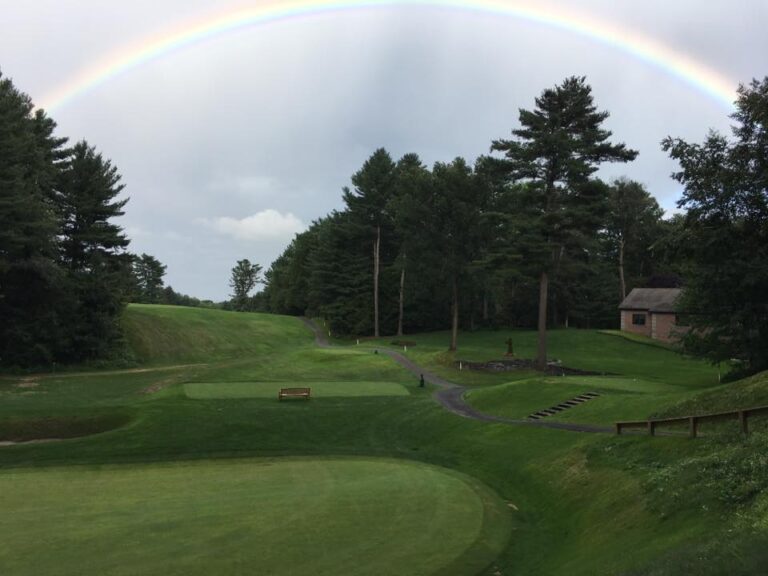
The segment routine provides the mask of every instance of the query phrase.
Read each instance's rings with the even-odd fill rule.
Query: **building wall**
[[[653,338],[666,342],[674,342],[678,340],[679,336],[685,333],[689,329],[686,327],[678,327],[676,324],[676,315],[672,313],[653,313],[655,329],[655,331]]]
[[[650,337],[651,335],[651,315],[644,311],[621,310],[621,328],[622,330]],[[636,325],[632,323],[633,315],[636,314],[643,314],[646,319],[645,325]]]

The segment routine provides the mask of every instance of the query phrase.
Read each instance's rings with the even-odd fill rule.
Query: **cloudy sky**
[[[718,94],[694,82],[705,72],[733,87],[768,74],[767,2],[763,0],[665,0],[495,1],[496,8],[534,9],[545,21],[480,9],[489,6],[467,2],[392,4],[309,12],[231,29],[139,61],[95,86],[77,82],[136,53],[144,46],[216,21],[237,10],[256,12],[279,6],[273,2],[178,0],[117,2],[98,0],[0,0],[0,70],[56,119],[60,135],[93,144],[118,167],[130,199],[122,223],[132,240],[131,251],[151,253],[168,266],[166,282],[183,293],[219,300],[227,298],[229,272],[237,259],[247,258],[267,268],[298,230],[341,205],[340,190],[375,148],[385,146],[395,158],[413,150],[428,164],[487,153],[492,139],[506,137],[517,124],[518,108],[531,108],[538,93],[572,75],[587,75],[598,106],[612,113],[608,123],[615,137],[641,152],[634,164],[610,166],[601,172],[606,179],[624,175],[643,182],[669,212],[681,192],[668,175],[676,166],[660,151],[659,142],[668,134],[700,142],[709,128],[728,131],[731,106]],[[667,57],[653,62],[637,42],[651,43]],[[551,24],[555,20],[582,23],[582,32]],[[664,67],[674,58],[683,63],[676,73]],[[622,32],[608,40],[596,36],[608,29]]]

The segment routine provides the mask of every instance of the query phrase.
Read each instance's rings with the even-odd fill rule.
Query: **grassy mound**
[[[547,418],[555,420],[602,424],[609,424],[618,420],[642,419],[660,408],[690,395],[690,390],[684,387],[665,384],[655,381],[635,378],[567,376],[563,377],[539,377],[473,390],[467,394],[467,401],[478,410],[491,414],[511,418],[524,418],[534,412],[554,406],[587,392],[596,392],[600,396]]]
[[[129,346],[139,362],[145,365],[200,362],[255,355],[260,356],[285,347],[311,344],[313,338],[299,320],[292,317],[250,313],[240,313],[198,308],[132,304],[127,309],[123,319],[123,324]]]
[[[437,467],[406,461],[357,458],[205,461],[160,465],[116,466],[94,469],[17,470],[0,474],[0,505],[4,512],[0,521],[0,563],[8,574],[163,574],[299,574],[332,575],[475,573],[487,566],[505,545],[509,534],[509,513],[500,498],[471,478]],[[83,557],[85,542],[90,553]],[[38,553],[43,542],[46,553]]]

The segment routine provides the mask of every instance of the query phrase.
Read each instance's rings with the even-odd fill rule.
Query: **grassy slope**
[[[729,514],[714,494],[702,503],[666,508],[657,506],[658,495],[646,487],[656,471],[708,447],[682,439],[612,438],[489,424],[458,418],[440,409],[412,377],[384,356],[372,354],[367,343],[358,349],[318,350],[297,319],[162,307],[130,307],[126,321],[139,357],[152,366],[194,363],[203,365],[147,372],[40,378],[35,388],[20,388],[11,380],[0,382],[0,419],[74,414],[111,413],[129,414],[134,419],[127,427],[63,443],[25,445],[0,448],[0,475],[78,464],[96,465],[272,456],[379,456],[417,460],[450,468],[476,477],[513,505],[514,537],[487,573],[573,574],[616,574],[643,564],[705,532],[715,536],[731,524],[718,515],[701,513],[702,504]],[[605,370],[630,375],[647,382],[649,395],[663,393],[672,380],[674,393],[687,393],[712,384],[715,377],[709,367],[667,356],[646,363],[648,347],[594,332],[563,331],[552,334],[552,351],[569,365],[594,369],[602,362],[613,367]],[[273,399],[195,400],[186,397],[180,382],[268,382],[355,381],[401,383],[411,394],[405,397],[317,398],[310,402],[278,403]],[[475,373],[459,372],[443,362],[444,334],[410,338],[419,342],[409,353],[432,364],[449,376],[475,381]],[[499,356],[506,333],[462,334],[462,358],[486,359]],[[515,331],[515,352],[532,354],[533,336]],[[483,382],[502,383],[510,380],[509,375],[489,375]],[[159,385],[167,387],[152,395],[141,395],[142,389]],[[627,405],[635,401],[638,395],[625,394]],[[616,388],[628,385],[616,380]]]
[[[282,350],[298,344],[308,344],[312,337],[295,318],[258,314],[241,314],[208,309],[132,304],[123,321],[129,345],[137,358],[143,365],[175,364],[213,361],[230,358],[241,358],[249,356],[262,357],[276,350]]]
[[[560,329],[548,331],[548,356],[561,360],[564,366],[603,373],[644,379],[677,386],[696,388],[717,384],[717,370],[703,362],[682,357],[674,351],[662,346],[645,345],[617,335],[595,330]],[[534,358],[536,353],[537,335],[535,331],[514,330],[479,331],[460,335],[458,353],[446,353],[449,336],[448,331],[406,336],[414,345],[408,348],[407,355],[444,376],[466,384],[495,384],[536,376],[534,372],[487,374],[475,371],[456,371],[456,360],[481,361],[503,358],[506,351],[506,339],[513,337],[515,357]],[[392,337],[378,340],[366,340],[360,345],[367,348],[391,345]]]

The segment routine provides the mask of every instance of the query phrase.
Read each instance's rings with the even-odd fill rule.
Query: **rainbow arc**
[[[175,28],[110,54],[99,63],[84,70],[42,98],[42,107],[50,111],[58,109],[74,99],[108,82],[119,75],[177,51],[219,36],[249,27],[272,24],[298,18],[309,18],[329,13],[367,10],[384,7],[433,7],[482,13],[528,21],[556,28],[589,38],[617,49],[666,72],[731,109],[736,96],[736,83],[717,71],[656,39],[588,14],[561,8],[553,8],[531,0],[289,0],[282,2],[260,3],[256,6],[231,10],[197,22],[186,22]]]

